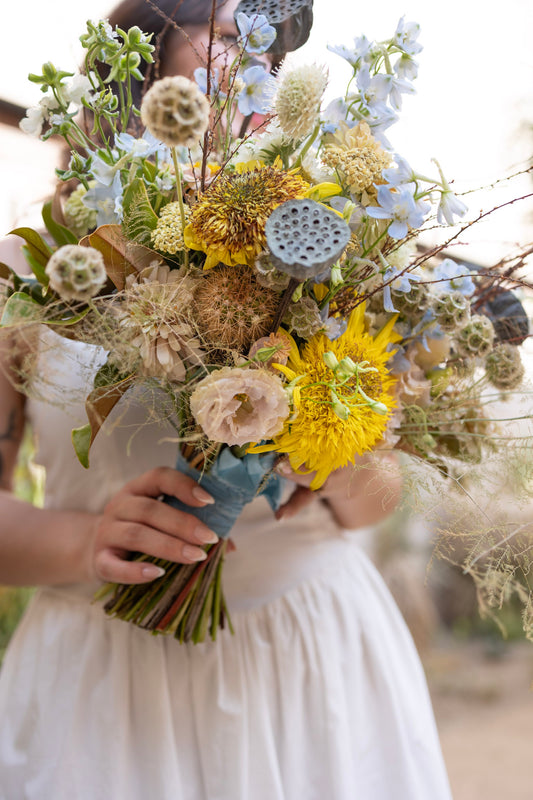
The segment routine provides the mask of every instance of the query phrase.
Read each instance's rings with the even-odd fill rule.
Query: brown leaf
[[[93,247],[103,254],[107,275],[119,291],[124,289],[127,276],[138,272],[147,267],[155,260],[160,259],[158,255],[148,248],[128,241],[123,234],[120,226],[111,224],[100,226],[96,231],[80,239],[80,245]]]

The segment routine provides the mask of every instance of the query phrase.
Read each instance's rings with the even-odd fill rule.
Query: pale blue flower
[[[406,53],[404,53],[396,62],[394,66],[394,70],[398,76],[398,77],[413,81],[418,77],[418,62]]]
[[[398,23],[393,39],[394,42],[398,48],[408,55],[415,55],[420,52],[424,47],[416,41],[420,31],[420,24],[412,22],[405,22],[405,16],[402,16]]]
[[[82,202],[86,207],[97,211],[97,226],[108,224],[119,224],[122,220],[122,198],[123,192],[119,173],[117,172],[114,177],[113,181],[110,185],[98,184],[88,190],[82,197]]]
[[[387,110],[386,103],[388,97],[389,89],[386,75],[376,75],[371,77],[368,66],[364,66],[358,71],[356,80],[360,95],[360,99],[363,106],[367,111],[371,112],[373,116],[380,116]]]
[[[468,209],[466,205],[450,190],[444,189],[446,190],[442,191],[437,213],[437,218],[439,223],[443,225],[445,221],[449,226],[455,224],[454,216],[461,218],[465,215]]]
[[[268,50],[274,41],[277,35],[276,29],[268,23],[267,18],[261,14],[256,14],[252,18],[241,12],[236,17],[236,22],[243,40],[244,50],[249,54],[263,54]]]
[[[406,159],[398,154],[394,154],[395,166],[387,168],[382,171],[382,175],[391,187],[397,187],[402,184],[411,183],[415,178],[415,174],[413,169],[409,164]]]
[[[475,292],[475,286],[470,272],[465,266],[458,264],[449,258],[445,258],[434,270],[434,279],[438,281],[436,288],[439,293],[458,291],[466,297],[470,297]]]
[[[361,62],[366,60],[371,50],[372,43],[368,40],[366,36],[363,35],[354,39],[354,48],[352,49],[344,45],[327,45],[328,50],[338,55],[345,60],[355,69]]]
[[[369,206],[366,211],[372,218],[392,220],[387,233],[394,239],[402,239],[407,235],[409,228],[417,228],[422,225],[427,204],[421,205],[415,201],[412,191],[411,185],[404,185],[394,192],[387,186],[378,186],[378,198],[379,207]]]
[[[132,158],[146,158],[156,154],[167,155],[166,161],[170,159],[170,149],[152,135],[149,131],[145,131],[142,137],[135,137],[130,134],[124,132],[120,133],[115,136],[115,144],[118,149],[132,156]]]
[[[98,153],[94,153],[92,157],[91,168],[92,175],[97,182],[105,186],[111,186],[117,174],[117,164],[110,164],[101,157]]]
[[[389,84],[389,101],[392,107],[396,110],[400,110],[402,106],[402,94],[415,94],[416,91],[413,85],[408,81],[400,77],[388,74],[389,75],[383,76]]]
[[[272,94],[272,81],[269,75],[263,66],[256,66],[248,67],[240,76],[244,80],[245,85],[238,98],[238,109],[245,116],[255,113],[262,114],[266,114],[270,109],[270,105]]]
[[[391,294],[391,289],[401,292],[406,293],[411,291],[410,281],[418,281],[418,276],[405,272],[401,272],[397,268],[389,266],[383,276],[384,287],[383,288],[383,299],[384,309],[390,313],[398,313],[394,307]]]
[[[203,67],[199,67],[194,70],[194,78],[200,90],[203,94],[207,94],[207,70]],[[210,93],[212,97],[217,94],[221,99],[227,95],[220,91],[219,84],[219,68],[215,68],[211,73],[210,80]]]

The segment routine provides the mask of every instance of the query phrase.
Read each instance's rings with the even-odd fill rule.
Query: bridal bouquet
[[[187,510],[202,517],[221,537],[199,564],[184,566],[137,554],[165,568],[165,575],[147,586],[108,586],[107,612],[150,629],[197,642],[215,634],[227,615],[220,581],[228,534],[243,505],[262,492],[275,509],[282,486],[273,466],[286,457],[295,471],[313,474],[311,489],[319,489],[333,471],[376,448],[402,448],[445,472],[456,462],[478,461],[487,447],[494,446],[492,422],[483,409],[483,388],[490,384],[505,392],[518,386],[524,374],[517,345],[528,335],[527,317],[499,273],[472,269],[416,244],[425,228],[454,225],[467,211],[436,162],[432,176],[420,175],[385,138],[417,74],[418,26],[401,19],[391,38],[377,43],[359,36],[352,46],[331,47],[353,67],[346,93],[326,106],[323,99],[328,77],[322,65],[283,66],[273,77],[257,58],[273,48],[287,18],[301,13],[302,3],[280,4],[276,18],[268,19],[245,3],[237,11],[238,51],[208,52],[193,81],[177,76],[154,81],[138,109],[133,102],[135,82],[142,81],[141,61],[152,63],[154,47],[138,28],[112,30],[107,22],[89,23],[81,41],[86,53],[83,74],[73,75],[45,63],[41,74],[29,76],[44,92],[39,104],[28,110],[22,129],[45,138],[59,134],[71,150],[69,165],[57,173],[69,188],[43,207],[44,235],[25,227],[11,232],[22,238],[32,277],[16,275],[6,264],[0,267],[6,288],[1,324],[6,331],[39,323],[73,339],[100,346],[107,356],[86,402],[88,423],[73,431],[73,443],[81,463],[88,467],[90,446],[113,406],[137,385],[149,383],[171,402],[179,452],[178,468],[195,477],[216,498],[215,506]]]

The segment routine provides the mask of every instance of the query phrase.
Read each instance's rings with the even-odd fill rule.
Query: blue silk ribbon
[[[188,506],[176,498],[167,496],[163,500],[173,507],[191,514],[198,518],[222,538],[227,538],[235,522],[246,504],[259,495],[264,495],[274,511],[279,507],[285,479],[272,471],[277,455],[273,453],[257,454],[248,454],[241,458],[234,457],[229,448],[224,448],[208,471],[201,472],[191,467],[180,452],[175,469],[193,478],[214,498],[215,503],[199,508]]]

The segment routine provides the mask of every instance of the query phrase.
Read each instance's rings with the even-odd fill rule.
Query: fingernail
[[[207,553],[203,550],[199,548],[193,546],[185,545],[183,548],[183,556],[187,559],[191,561],[204,561],[207,557]]]
[[[219,537],[212,531],[204,525],[198,525],[194,530],[194,535],[197,540],[202,544],[213,544],[217,542]]]
[[[276,466],[276,471],[283,474],[288,475],[292,473],[292,469],[289,462],[283,461]]]
[[[148,564],[142,567],[141,572],[142,576],[151,580],[162,577],[165,573],[165,569],[161,567],[152,564]]]
[[[192,494],[197,500],[206,504],[215,504],[215,499],[211,495],[199,486],[195,486],[192,490]]]

